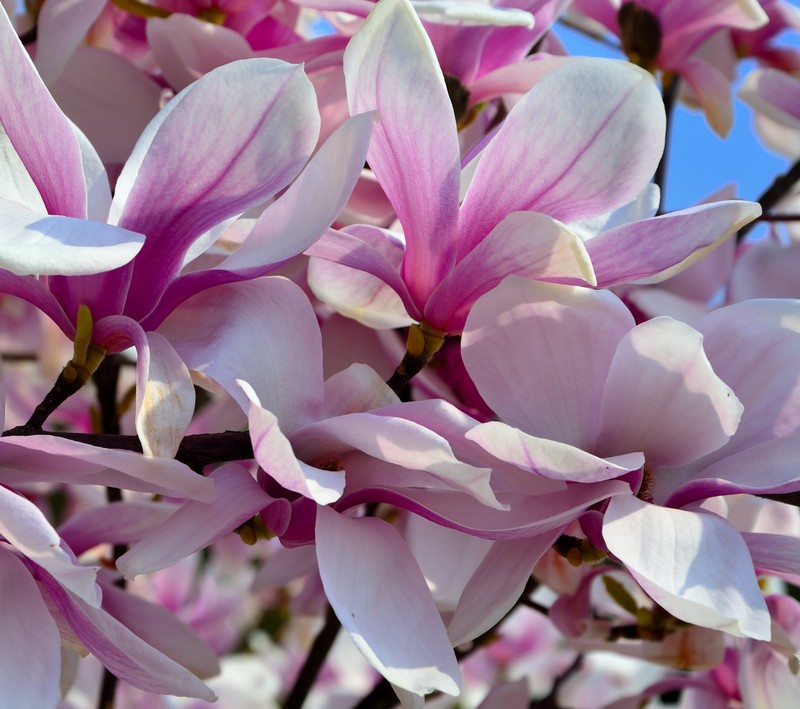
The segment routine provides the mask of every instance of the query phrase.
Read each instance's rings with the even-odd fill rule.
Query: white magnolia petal
[[[190,423],[194,412],[195,397],[194,389],[188,369],[167,340],[156,332],[145,333],[146,349],[138,350],[136,402],[136,428],[145,455],[168,458],[174,457]]]
[[[18,203],[0,199],[0,267],[19,275],[84,275],[100,273],[126,264],[132,260],[142,248],[145,236],[115,226],[70,217],[46,215],[32,212]]]
[[[345,629],[368,660],[390,682],[407,691],[423,695],[437,690],[453,696],[459,693],[460,673],[443,625],[421,572],[401,537],[388,523],[375,518],[348,518],[326,507],[317,509],[316,541],[320,573],[327,597]]]
[[[152,530],[116,561],[117,568],[128,578],[167,567],[212,543],[244,522],[269,503],[271,499],[260,487],[247,469],[238,464],[230,463],[217,469],[210,475],[218,494],[218,499],[211,503],[187,502],[162,524]]]
[[[53,707],[58,704],[61,655],[59,632],[29,572],[15,556],[4,548],[0,548],[0,597],[3,601],[0,613],[0,630],[3,640],[3,660],[0,664],[0,685],[2,689],[2,704],[10,709],[17,707]]]
[[[62,547],[59,535],[45,518],[43,513],[32,502],[0,485],[0,534],[29,559],[48,571],[64,586],[93,606],[99,607],[101,600],[101,592],[95,581],[99,566],[84,566],[77,562],[74,556]]]
[[[496,541],[464,589],[453,617],[448,625],[448,636],[454,646],[470,641],[496,625],[511,609],[521,595],[535,565],[560,534],[560,529],[528,538]]]
[[[769,640],[771,633],[770,615],[756,578],[751,557],[743,539],[729,523],[713,514],[659,507],[630,496],[620,496],[611,499],[604,519],[603,536],[610,551],[623,562],[645,591],[662,607],[680,619],[704,627],[720,629],[739,637]]]

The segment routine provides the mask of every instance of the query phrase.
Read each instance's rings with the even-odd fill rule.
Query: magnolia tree
[[[800,300],[800,161],[752,203],[723,188],[701,204],[666,213],[661,207],[670,119],[679,100],[703,111],[710,131],[729,133],[739,59],[749,59],[739,95],[751,108],[765,144],[792,157],[800,154],[800,48],[782,39],[800,28],[800,11],[786,0],[218,0],[51,0],[23,4],[3,1],[0,22],[0,329],[5,417],[0,448],[0,707],[16,709],[309,707],[618,707],[800,707]],[[572,56],[558,38],[567,24],[615,59]]]

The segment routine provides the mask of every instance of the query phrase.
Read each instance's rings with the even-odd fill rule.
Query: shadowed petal
[[[503,421],[532,435],[560,441],[588,451],[593,445],[604,382],[618,343],[635,322],[627,309],[612,293],[567,286],[540,283],[512,276],[477,301],[468,317],[462,340],[462,353],[465,365],[482,396]]]
[[[36,481],[77,484],[106,485],[134,491],[207,501],[215,499],[212,481],[195,473],[185,465],[172,459],[149,458],[130,451],[99,448],[85,443],[45,435],[41,436],[5,437],[0,442],[0,460],[14,459],[14,466],[5,466],[2,475],[2,481],[9,484]]]
[[[448,625],[448,636],[454,646],[470,641],[492,628],[508,613],[521,595],[535,565],[560,534],[560,529],[530,538],[494,542],[488,553],[464,589],[453,617]]]
[[[720,629],[737,636],[766,640],[770,638],[770,616],[756,579],[752,560],[743,539],[735,529],[724,520],[712,514],[659,507],[630,496],[622,496],[611,499],[605,515],[603,535],[610,551],[622,561],[648,594],[662,607],[680,619],[704,627]]]
[[[213,503],[187,502],[162,524],[154,528],[117,560],[117,568],[128,578],[167,567],[212,543],[244,522],[269,503],[271,499],[260,487],[247,469],[238,464],[230,463],[215,470],[210,476],[214,483],[219,498]]]
[[[315,315],[305,294],[293,283],[283,278],[271,277],[213,288],[194,296],[184,303],[159,327],[159,331],[172,345],[189,368],[200,372],[216,381],[238,402],[244,412],[248,411],[251,403],[235,381],[240,377],[251,385],[263,406],[280,419],[281,430],[288,434],[300,425],[316,418],[323,398],[322,356],[321,339]]]
[[[548,478],[576,482],[597,482],[621,476],[641,468],[644,463],[644,457],[640,452],[604,459],[567,444],[528,435],[501,422],[488,422],[477,426],[466,434],[467,439],[475,441],[491,454],[522,469],[531,471]]]
[[[0,485],[0,533],[19,551],[37,564],[51,573],[64,586],[80,596],[89,603],[95,606],[100,606],[101,594],[95,580],[99,567],[84,566],[78,563],[74,556],[61,546],[61,539],[39,509],[32,502]]]
[[[37,39],[35,59],[35,65],[43,81],[49,85],[53,84],[74,52],[83,41],[86,34],[105,6],[105,0],[49,0],[48,4],[43,4],[37,18]]]
[[[684,323],[663,316],[640,324],[622,338],[610,368],[603,397],[596,450],[611,455],[634,450],[642,450],[651,466],[677,466],[690,463],[723,446],[737,430],[743,408],[732,389],[715,374],[704,352],[701,334]]]
[[[196,697],[212,702],[216,696],[197,677],[184,667],[151,646],[104,610],[92,607],[63,589],[44,571],[35,575],[55,606],[87,649],[116,676],[143,690],[157,693]]]
[[[0,548],[0,596],[3,600],[0,616],[0,629],[3,639],[3,660],[0,664],[0,685],[3,689],[2,702],[9,707],[53,707],[58,704],[60,692],[59,683],[61,660],[61,644],[58,630],[43,600],[35,582],[21,562],[5,548]]]
[[[255,53],[242,35],[227,27],[213,24],[181,12],[176,12],[166,18],[149,18],[146,25],[147,42],[165,78],[176,91],[182,90],[211,70],[234,61],[253,57]]]

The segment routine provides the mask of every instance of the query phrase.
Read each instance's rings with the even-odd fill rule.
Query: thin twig
[[[324,663],[341,627],[341,623],[333,610],[329,607],[325,624],[320,632],[316,637],[292,689],[283,705],[284,709],[301,709],[316,679],[321,668]]]
[[[664,151],[654,174],[653,181],[659,188],[661,193],[660,205],[657,214],[663,214],[664,210],[666,190],[667,168],[669,154],[671,130],[673,119],[674,107],[680,83],[679,76],[667,72],[662,79],[662,96],[666,117],[666,129]]]
[[[757,200],[762,208],[763,212],[769,212],[794,186],[800,179],[800,158],[790,168],[786,173],[777,177],[772,184]],[[737,234],[737,242],[741,243],[750,230],[762,219],[758,219],[744,226]]]

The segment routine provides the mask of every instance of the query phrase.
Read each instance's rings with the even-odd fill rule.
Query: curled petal
[[[117,568],[128,578],[167,567],[212,543],[244,522],[269,503],[271,499],[260,487],[247,469],[238,464],[227,464],[215,470],[210,476],[218,493],[218,499],[213,503],[187,502],[162,524],[153,529],[117,560]]]

